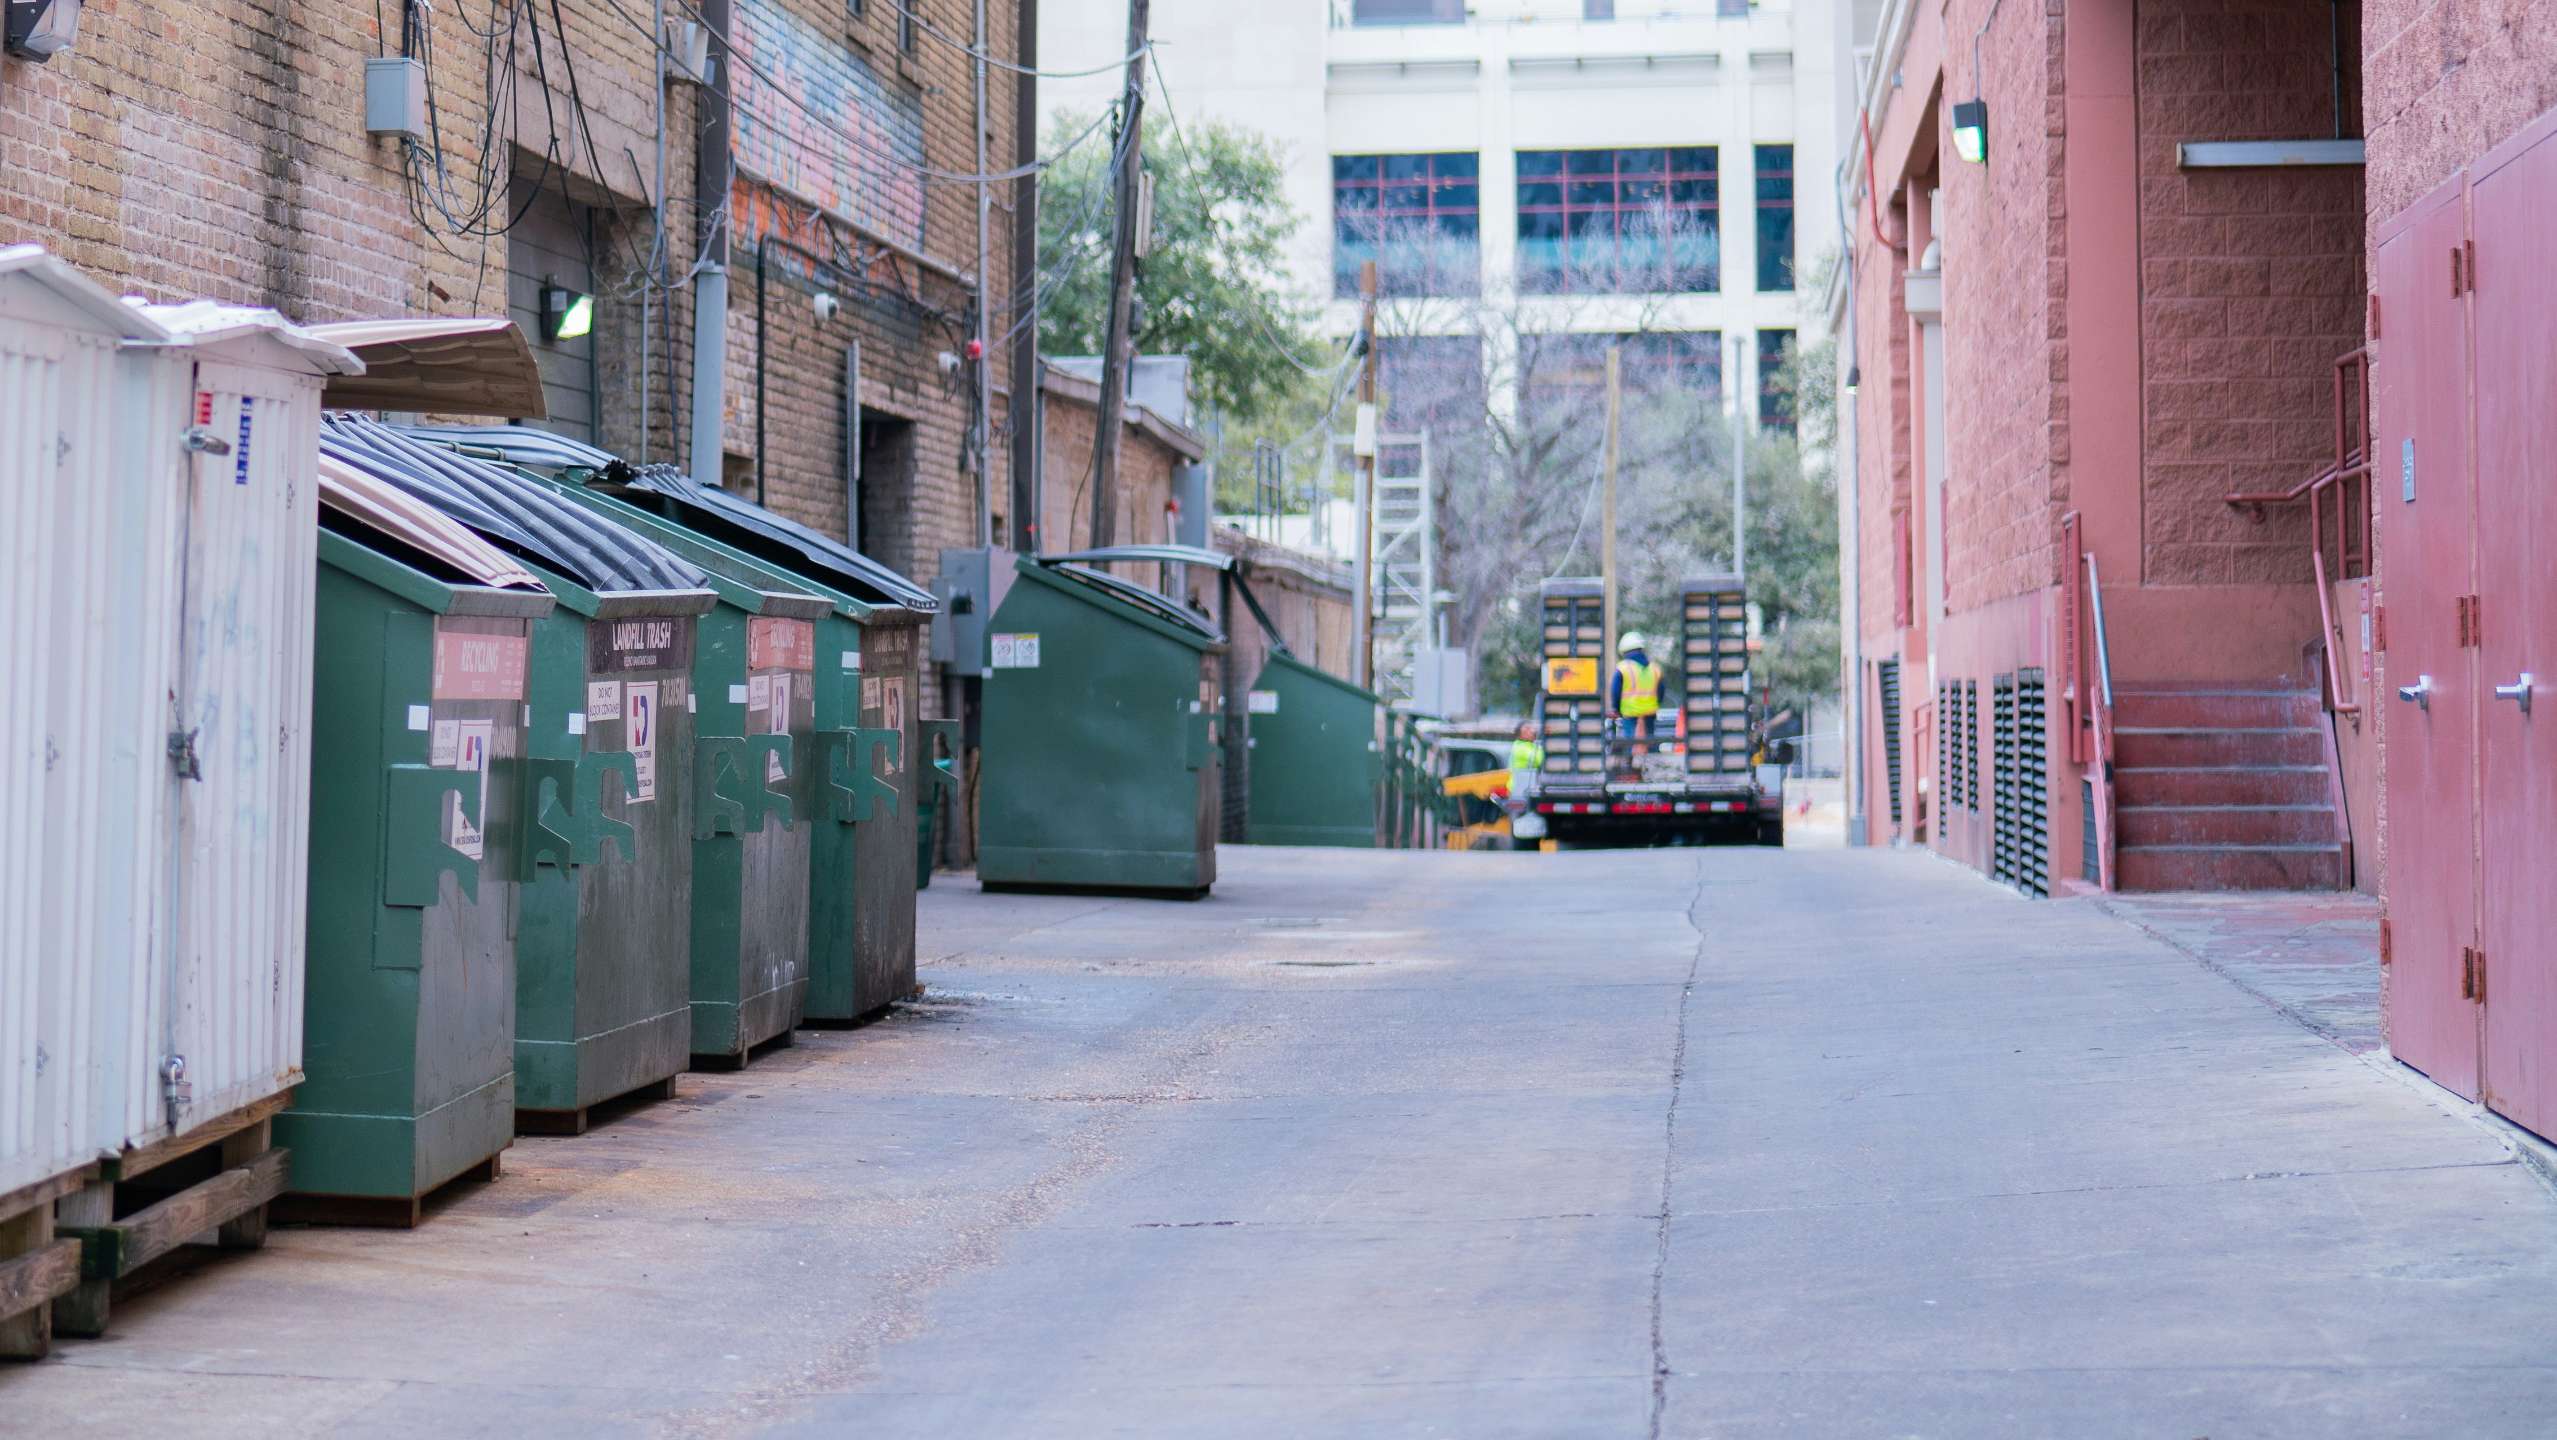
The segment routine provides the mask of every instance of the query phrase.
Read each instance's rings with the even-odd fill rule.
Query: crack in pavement
[[[1706,872],[1701,855],[1697,863],[1696,885],[1682,916],[1695,934],[1695,947],[1679,994],[1664,1133],[1661,1192],[1649,1307],[1649,1329],[1652,1369],[1648,1440],[1659,1440],[1665,1415],[1667,1381],[1671,1373],[1666,1354],[1663,1318],[1665,1279],[1669,1261],[1674,1215],[1672,1192],[1676,1161],[1676,1128],[1686,1066],[1689,1005],[1705,951],[1705,930],[1696,917],[1706,886]]]

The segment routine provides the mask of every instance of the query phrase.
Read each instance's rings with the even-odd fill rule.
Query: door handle
[[[2415,703],[2422,709],[2429,711],[2429,700],[2434,687],[2432,677],[2428,675],[2419,675],[2419,681],[2411,686],[2400,686],[2397,692],[2400,699]]]
[[[2532,694],[2535,676],[2530,672],[2521,672],[2513,684],[2494,687],[2493,692],[2496,698],[2514,701],[2525,716],[2530,713],[2532,706]]]

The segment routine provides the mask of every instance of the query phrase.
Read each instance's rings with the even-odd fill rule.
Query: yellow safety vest
[[[1509,765],[1513,771],[1541,769],[1545,753],[1540,744],[1532,740],[1520,739],[1513,742]]]
[[[1659,692],[1663,674],[1662,667],[1656,662],[1640,665],[1628,659],[1619,661],[1618,672],[1623,685],[1618,712],[1624,717],[1639,718],[1656,714],[1659,709]]]

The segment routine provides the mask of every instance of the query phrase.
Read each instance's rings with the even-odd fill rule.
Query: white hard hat
[[[1628,631],[1620,639],[1617,647],[1620,654],[1627,654],[1633,651],[1646,648],[1643,635],[1637,631]]]

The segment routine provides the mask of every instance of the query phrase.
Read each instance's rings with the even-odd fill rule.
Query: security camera
[[[954,373],[959,369],[961,362],[959,355],[953,351],[945,350],[938,353],[937,358],[938,367],[945,373]]]
[[[841,303],[837,296],[828,292],[819,292],[813,296],[813,306],[818,323],[824,323],[832,321],[840,311]]]

